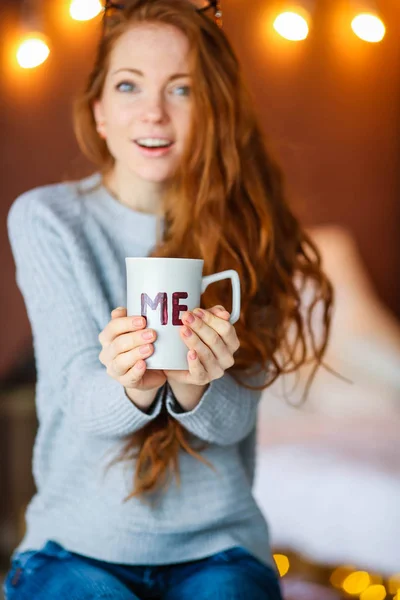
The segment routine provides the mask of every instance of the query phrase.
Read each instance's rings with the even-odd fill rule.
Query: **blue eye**
[[[175,88],[174,89],[173,91],[176,95],[181,96],[190,96],[191,91],[190,86],[179,86]]]
[[[137,87],[134,83],[126,81],[123,81],[116,85],[116,89],[121,92],[126,92],[137,91]]]

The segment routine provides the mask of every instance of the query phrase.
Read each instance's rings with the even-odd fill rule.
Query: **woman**
[[[293,215],[284,198],[281,173],[266,151],[233,51],[216,22],[187,0],[135,0],[107,8],[95,67],[75,108],[75,131],[83,152],[100,170],[84,180],[42,187],[25,193],[14,202],[9,215],[9,234],[17,268],[17,281],[23,295],[33,331],[38,378],[37,401],[39,428],[34,450],[34,473],[38,491],[27,508],[27,533],[13,555],[5,587],[7,599],[99,598],[228,599],[280,599],[279,584],[269,547],[267,526],[252,496],[257,405],[262,390],[283,373],[297,368],[310,358],[320,366],[329,334],[332,289],[321,269],[319,253]],[[181,337],[188,349],[188,371],[146,371],[146,358],[153,353],[158,340],[140,315],[128,318],[125,307],[125,256],[203,257],[205,274],[234,267],[241,277],[242,313],[235,327],[229,324],[229,287],[224,282],[207,289],[200,308],[182,315]],[[299,282],[314,282],[315,301],[302,316],[295,275]],[[316,304],[322,304],[323,339],[316,343],[309,321]]]

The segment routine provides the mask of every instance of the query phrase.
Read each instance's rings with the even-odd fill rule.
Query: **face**
[[[109,67],[101,99],[94,104],[94,113],[99,133],[105,138],[110,152],[114,157],[117,167],[129,172],[146,181],[160,183],[167,181],[173,174],[183,154],[190,129],[192,112],[191,81],[189,65],[189,42],[185,35],[173,26],[158,24],[139,24],[126,31],[118,40],[111,54]]]

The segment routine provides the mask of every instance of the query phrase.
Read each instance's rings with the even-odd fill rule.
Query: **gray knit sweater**
[[[23,296],[32,329],[37,373],[36,401],[39,427],[34,447],[33,468],[37,491],[26,512],[26,534],[15,552],[40,548],[51,538],[71,551],[105,561],[136,565],[158,565],[197,559],[237,545],[244,546],[264,563],[273,564],[270,552],[267,525],[252,495],[257,410],[260,394],[238,386],[229,374],[211,384],[194,410],[182,413],[171,395],[159,393],[150,414],[143,413],[127,397],[122,386],[108,375],[99,360],[100,345],[97,337],[108,322],[112,308],[126,305],[125,256],[147,256],[156,241],[157,217],[132,210],[116,201],[102,184],[99,172],[85,179],[36,188],[21,195],[12,205],[8,219],[8,231],[16,267],[17,284]],[[214,466],[215,471],[183,451],[180,456],[181,487],[173,480],[168,490],[153,505],[136,498],[123,503],[133,485],[133,462],[118,463],[106,472],[105,467],[120,449],[125,437],[140,429],[159,414],[163,401],[170,414],[194,436],[209,443],[203,454]]]

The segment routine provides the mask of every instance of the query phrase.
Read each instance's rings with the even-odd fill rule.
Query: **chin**
[[[140,169],[141,170],[136,169],[132,169],[136,177],[142,180],[146,181],[150,183],[164,183],[168,181],[172,177],[173,173],[173,169],[159,169],[152,167],[154,168]]]

